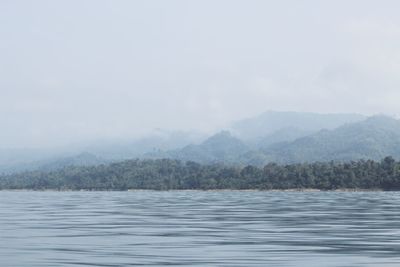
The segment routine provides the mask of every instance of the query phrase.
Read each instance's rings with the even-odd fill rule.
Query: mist
[[[165,1],[13,1],[2,0],[0,7],[0,148],[24,148],[54,147],[97,140],[130,139],[145,135],[156,129],[208,133],[227,126],[233,121],[252,116],[268,110],[288,110],[325,113],[358,113],[367,115],[382,113],[399,116],[400,82],[400,22],[398,1],[287,1]]]

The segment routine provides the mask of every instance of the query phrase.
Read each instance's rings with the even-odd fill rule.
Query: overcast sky
[[[225,125],[230,121],[258,114],[266,110],[285,110],[325,112],[352,112],[365,114],[384,113],[394,115],[400,114],[400,1],[297,1],[235,1],[229,0],[167,1],[163,0],[123,1],[80,0],[40,1],[0,0],[0,147],[49,146],[94,139],[136,136],[154,128],[211,131]]]

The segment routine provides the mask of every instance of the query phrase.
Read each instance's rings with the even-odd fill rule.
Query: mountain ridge
[[[180,150],[168,151],[161,155],[152,155],[152,158],[171,158],[175,159],[196,161],[202,163],[211,163],[215,162],[245,165],[247,164],[256,165],[262,165],[271,162],[284,163],[294,163],[324,161],[340,161],[366,159],[371,159],[378,160],[389,155],[400,159],[400,121],[390,117],[382,115],[370,116],[364,120],[351,123],[346,123],[334,129],[323,129],[313,133],[288,141],[273,142],[269,144],[257,143],[248,143],[236,137],[228,131],[223,131],[212,136],[199,145],[190,145]]]
[[[308,121],[308,127],[299,128],[300,120],[290,125],[294,112],[284,112],[283,117],[289,116],[289,120],[280,123],[286,127],[275,129],[278,124],[262,128],[271,130],[268,134],[251,139],[242,139],[229,128],[220,131],[198,142],[189,141],[200,139],[184,133],[165,134],[155,135],[128,143],[121,143],[115,148],[112,143],[86,150],[86,159],[81,152],[55,155],[42,159],[32,160],[28,162],[18,161],[21,152],[8,160],[9,164],[0,164],[0,172],[14,172],[39,169],[53,169],[71,165],[78,166],[95,165],[104,163],[136,158],[144,159],[148,158],[153,159],[168,158],[201,163],[220,163],[236,165],[254,165],[261,166],[267,163],[274,162],[282,164],[321,161],[345,161],[363,159],[371,159],[378,160],[386,156],[392,156],[400,159],[400,121],[389,116],[379,115],[368,117],[361,115],[333,115],[333,121],[321,123],[321,118],[332,118],[331,115],[304,113],[294,113],[297,119],[304,115]],[[279,112],[270,112],[264,113],[269,116],[278,115],[273,121],[278,121],[283,115]],[[331,127],[339,122],[345,122],[334,128],[321,128],[322,124]],[[316,122],[312,123],[312,118],[316,118]],[[2,157],[7,159],[6,154]]]

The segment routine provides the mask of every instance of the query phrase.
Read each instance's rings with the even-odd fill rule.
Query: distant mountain
[[[85,152],[74,156],[56,157],[34,161],[12,164],[3,166],[0,170],[0,173],[13,173],[18,172],[39,170],[42,171],[50,171],[60,169],[65,167],[74,166],[93,166],[108,163],[111,161],[106,160],[92,154]]]
[[[206,138],[200,133],[189,132],[169,131],[157,130],[142,138],[127,140],[107,140],[94,142],[90,144],[76,144],[69,147],[45,150],[46,149],[6,149],[0,150],[0,173],[13,173],[31,170],[46,169],[50,170],[70,165],[76,165],[83,166],[100,164],[105,162],[116,161],[141,157],[145,154],[180,149],[192,143],[197,143]]]
[[[333,129],[343,125],[344,124],[358,122],[366,119],[365,116],[357,114],[324,114],[301,112],[286,112],[268,111],[260,115],[252,118],[241,120],[232,124],[230,129],[234,135],[244,140],[257,140],[271,136],[272,139],[280,136],[280,141],[292,141],[294,137],[296,138],[316,132],[323,129]],[[286,131],[284,135],[280,135],[282,131]],[[292,134],[287,130],[293,130]],[[269,143],[273,143],[273,141],[265,141]]]
[[[313,133],[314,133],[314,131],[308,130],[303,130],[298,128],[292,127],[286,127],[288,128],[283,128],[275,131],[263,137],[257,139],[253,141],[250,141],[250,143],[253,143],[253,147],[257,149],[261,149],[266,148],[273,144],[277,143],[286,142],[290,142],[302,137],[304,137]]]
[[[18,149],[0,149],[0,172],[5,169],[9,168],[11,166],[16,166],[25,163],[32,162],[36,162],[41,160],[59,156],[57,152],[38,149],[26,149],[20,148]]]
[[[244,165],[248,164],[257,165],[263,165],[269,162],[286,163],[312,162],[319,161],[345,161],[363,159],[370,159],[379,160],[387,156],[391,156],[400,159],[400,121],[386,116],[373,116],[361,121],[345,124],[333,129],[324,129],[308,135],[303,131],[296,128],[284,128],[259,139],[257,143],[249,144],[235,137],[227,131],[223,131],[211,137],[199,145],[190,145],[177,150],[153,154],[152,158],[170,158],[195,161],[202,163],[219,162]]]
[[[322,130],[315,134],[306,137],[300,138],[292,142],[287,142],[274,144],[262,150],[263,154],[272,161],[288,163],[295,162],[331,161],[329,160],[343,161],[361,159],[375,159],[377,160],[389,155],[400,159],[400,121],[386,116],[373,116],[363,121],[342,126],[332,130]]]
[[[269,162],[286,163],[325,161],[345,161],[363,159],[370,159],[379,160],[389,155],[400,160],[400,121],[390,117],[382,116],[365,117],[361,115],[351,114],[324,114],[285,112],[267,112],[257,117],[234,124],[235,134],[228,131],[222,131],[206,139],[195,134],[176,132],[171,133],[161,131],[141,139],[128,142],[112,142],[87,146],[85,150],[90,153],[77,153],[69,151],[68,154],[57,154],[26,152],[24,150],[0,154],[0,173],[8,173],[29,170],[53,170],[69,166],[84,166],[95,165],[122,160],[136,158],[167,158],[204,163],[220,163],[245,165],[249,164],[261,166]]]
[[[36,169],[47,171],[59,169],[70,166],[93,166],[107,163],[111,162],[89,153],[86,152],[73,156],[55,159],[45,162],[38,163],[38,168]]]
[[[227,131],[222,131],[205,140],[205,141],[198,145],[188,145],[181,149],[166,152],[162,153],[151,153],[147,154],[147,157],[156,158],[171,158],[183,160],[187,160],[199,162],[204,163],[223,162],[228,163],[236,162],[238,155],[242,154],[249,151],[249,147],[245,144],[239,139],[231,135],[231,133]]]
[[[102,158],[113,160],[120,160],[141,157],[145,154],[150,153],[162,153],[162,151],[166,151],[180,149],[190,144],[199,142],[205,138],[200,133],[184,132],[171,132],[159,130],[146,136],[135,140],[126,141],[108,141],[93,144],[84,148],[85,150]]]

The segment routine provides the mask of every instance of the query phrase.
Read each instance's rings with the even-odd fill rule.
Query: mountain
[[[382,116],[365,117],[360,115],[348,114],[325,114],[282,112],[267,112],[255,118],[236,124],[236,134],[226,131],[222,131],[200,142],[200,135],[176,132],[160,132],[140,139],[128,142],[113,142],[93,145],[81,150],[89,153],[78,153],[69,151],[68,154],[50,154],[24,150],[6,153],[0,154],[0,173],[8,173],[29,170],[53,170],[67,166],[82,166],[95,165],[127,159],[138,158],[148,158],[152,159],[167,158],[204,163],[220,163],[244,165],[248,164],[261,166],[269,162],[286,163],[292,163],[322,161],[345,161],[363,159],[372,159],[379,160],[389,155],[400,160],[400,121],[390,117]],[[251,136],[250,140],[239,136]],[[259,133],[255,133],[256,127],[260,128]],[[247,124],[248,132],[244,129]]]
[[[318,131],[324,129],[333,129],[343,125],[344,124],[358,122],[366,119],[365,116],[357,114],[323,114],[303,112],[288,112],[268,111],[255,117],[238,121],[231,125],[230,130],[234,135],[244,140],[259,140],[271,136],[280,136],[280,141],[292,141],[293,137],[298,138]],[[280,132],[282,131],[296,133],[295,135],[288,134],[288,139],[284,139]],[[265,141],[271,143],[273,141]]]
[[[108,163],[109,161],[103,159],[95,155],[85,152],[84,152],[74,156],[54,159],[46,162],[39,162],[38,165],[37,169],[45,171],[49,171],[71,166],[93,166]]]
[[[299,162],[328,161],[333,160],[338,161],[342,161],[362,159],[375,159],[377,160],[389,155],[400,159],[400,121],[386,116],[373,116],[363,121],[355,123],[347,124],[332,130],[323,130],[309,136],[300,138],[293,141],[274,144],[262,150],[265,157],[272,161],[287,163]]]
[[[61,153],[55,150],[37,149],[30,149],[21,148],[17,149],[0,149],[0,173],[7,173],[18,172],[27,170],[31,170],[37,168],[39,162],[45,162],[50,161],[56,158],[62,157],[66,153]]]
[[[325,129],[309,134],[296,128],[284,128],[259,139],[257,143],[250,145],[236,137],[227,131],[223,131],[209,138],[199,145],[189,145],[181,149],[157,154],[153,154],[153,158],[170,158],[194,161],[202,163],[209,163],[218,162],[244,165],[248,164],[261,166],[269,162],[286,163],[312,162],[319,161],[323,162],[330,161],[346,161],[362,159],[370,159],[379,160],[387,156],[391,156],[400,159],[400,121],[386,116],[373,116],[361,121],[345,124],[333,129]]]
[[[4,149],[0,150],[0,173],[10,173],[42,169],[47,169],[52,170],[58,167],[61,168],[65,166],[74,165],[84,166],[89,165],[96,165],[107,162],[136,158],[141,157],[147,153],[180,149],[192,143],[196,143],[205,139],[201,133],[193,132],[167,131],[158,129],[141,138],[125,140],[108,140],[98,141],[88,144],[74,144],[67,147],[62,147],[55,149]]]
[[[97,143],[84,147],[84,150],[103,158],[113,160],[121,160],[141,157],[145,154],[150,153],[160,153],[164,151],[180,149],[192,143],[196,143],[204,139],[201,133],[185,132],[173,132],[158,130],[144,137],[133,140],[117,140],[105,141]]]
[[[249,147],[243,142],[239,139],[231,135],[230,131],[222,131],[205,140],[205,141],[198,145],[189,145],[177,150],[158,153],[150,153],[146,155],[146,157],[155,158],[172,158],[176,159],[194,161],[204,163],[222,162],[229,163],[236,162],[238,155],[242,154],[249,151]]]
[[[283,128],[275,131],[263,137],[257,139],[252,142],[250,141],[256,149],[261,149],[266,148],[273,144],[277,143],[286,142],[290,142],[302,137],[303,137],[307,136],[315,132],[308,130],[304,130],[294,127],[286,127],[288,128]]]
[[[55,156],[47,159],[43,159],[35,161],[31,161],[25,162],[6,165],[3,165],[1,169],[0,168],[0,173],[12,173],[37,170],[44,171],[51,171],[71,166],[93,166],[108,163],[111,161],[106,160],[92,154],[84,152],[77,155],[71,156]]]

